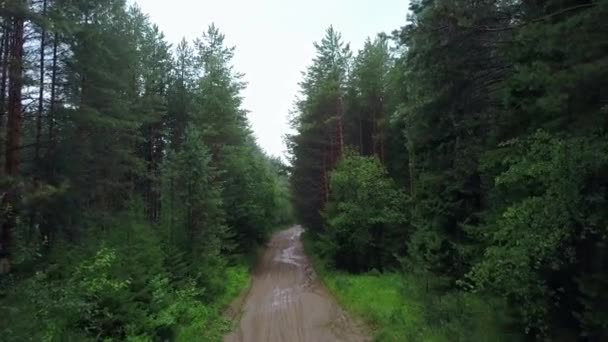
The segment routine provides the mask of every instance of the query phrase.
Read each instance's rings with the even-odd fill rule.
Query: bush
[[[0,320],[0,336],[2,341],[88,341],[111,340],[143,341],[162,340],[193,341],[219,341],[229,327],[229,322],[222,317],[222,312],[227,304],[243,290],[248,280],[247,266],[227,267],[224,261],[214,270],[223,275],[222,280],[194,274],[185,275],[178,283],[167,266],[169,257],[165,252],[163,244],[156,233],[156,228],[132,213],[140,210],[136,210],[115,217],[87,230],[93,232],[78,245],[58,245],[48,257],[47,266],[31,275],[3,279],[0,288],[0,310],[9,313]],[[200,286],[201,277],[215,285],[213,296]],[[197,272],[205,272],[200,267]]]
[[[380,161],[375,158],[347,154],[331,175],[330,186],[331,195],[324,212],[327,223],[326,233],[321,237],[324,242],[323,253],[328,255],[337,267],[351,271],[368,271],[375,268],[380,270],[398,264],[395,255],[402,251],[407,234],[405,229],[406,217],[404,213],[405,196],[388,176]]]

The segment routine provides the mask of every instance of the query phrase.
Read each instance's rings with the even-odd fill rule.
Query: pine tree
[[[301,221],[312,229],[318,230],[322,227],[321,210],[329,198],[329,174],[338,161],[344,149],[344,129],[343,124],[345,109],[345,103],[346,83],[351,61],[351,54],[349,46],[343,43],[340,35],[331,26],[320,43],[315,43],[317,55],[312,64],[306,71],[304,80],[301,84],[301,97],[296,106],[296,116],[292,123],[297,133],[290,138],[290,147],[293,158],[292,188],[295,194],[295,207]]]
[[[228,228],[225,224],[225,214],[222,203],[221,189],[216,180],[218,171],[212,165],[211,155],[205,146],[200,144],[201,134],[197,128],[191,126],[187,129],[183,146],[179,152],[171,152],[165,164],[164,178],[165,182],[165,203],[172,216],[169,220],[169,239],[188,254],[189,275],[197,278],[203,286],[217,279],[211,279],[210,273],[220,271],[213,269],[213,263],[218,261],[226,239],[229,237]]]
[[[186,123],[192,119],[194,102],[193,104],[196,76],[196,64],[194,52],[187,41],[184,38],[178,45],[175,52],[175,66],[173,72],[172,85],[169,89],[168,100],[168,122],[170,139],[175,150],[179,150],[185,133]]]
[[[352,146],[358,146],[359,152],[364,155],[376,155],[381,160],[385,160],[386,150],[386,130],[388,115],[386,108],[389,72],[393,66],[386,36],[381,36],[372,41],[368,39],[363,48],[354,59],[353,68],[349,81],[349,94],[348,109],[346,113],[348,122],[353,123],[346,132],[348,144]]]
[[[5,173],[7,177],[11,177],[13,182],[19,175],[22,122],[22,103],[24,43],[25,43],[24,28],[28,8],[26,1],[11,2],[7,10],[11,13],[8,17],[10,24],[10,42],[8,46],[8,92],[6,137],[5,148]],[[8,185],[8,189],[3,192],[1,201],[2,205],[2,224],[0,230],[0,274],[9,273],[11,268],[11,256],[12,234],[17,222],[18,208],[18,191],[14,184],[3,184],[3,188]]]
[[[187,332],[198,337],[203,326],[208,338],[220,339],[225,325],[220,312],[236,275],[242,283],[246,268],[242,254],[248,254],[265,241],[272,226],[291,219],[284,172],[258,148],[247,121],[240,94],[243,83],[230,64],[235,49],[223,46],[224,37],[213,25],[192,49],[184,41],[174,54],[161,31],[136,7],[127,7],[124,0],[43,0],[3,2],[0,6],[1,37],[0,52],[0,122],[7,122],[6,137],[2,133],[2,167],[0,224],[0,307],[3,313],[0,330],[3,341],[44,340],[164,340],[183,337]]]

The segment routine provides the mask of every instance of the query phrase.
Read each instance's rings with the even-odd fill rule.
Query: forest
[[[248,286],[251,269],[272,232],[296,221],[306,228],[304,245],[326,287],[346,309],[367,321],[377,341],[608,341],[608,0],[412,0],[402,27],[370,37],[360,51],[354,51],[333,26],[315,45],[316,56],[305,71],[291,117],[293,132],[287,135],[288,161],[268,155],[257,144],[243,105],[244,78],[233,65],[235,50],[216,26],[211,24],[197,39],[173,45],[139,8],[121,0],[0,0],[0,341],[220,341],[233,323],[223,314],[227,306]]]
[[[412,0],[407,22],[393,32],[370,38],[360,51],[354,52],[333,27],[316,45],[317,54],[304,74],[292,121],[295,132],[288,138],[292,165],[291,182],[297,219],[309,229],[309,248],[326,270],[325,281],[341,302],[379,327],[377,339],[395,341],[508,341],[516,340],[563,341],[608,341],[608,209],[608,39],[608,0],[468,1]]]
[[[243,77],[231,66],[235,49],[224,44],[224,36],[213,24],[194,42],[183,41],[173,49],[157,27],[138,9],[120,0],[13,0],[0,2],[0,121],[1,125],[0,218],[0,341],[194,341],[220,341],[228,324],[221,314],[225,306],[248,282],[248,267],[271,230],[292,220],[286,167],[279,159],[266,156],[255,142],[242,103]]]

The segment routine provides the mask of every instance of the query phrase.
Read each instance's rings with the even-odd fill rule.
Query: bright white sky
[[[351,45],[353,51],[359,50],[368,36],[374,36],[380,32],[389,32],[404,25],[408,8],[408,0],[217,0],[213,1],[197,0],[135,0],[145,13],[149,14],[152,22],[158,25],[169,41],[175,45],[184,37],[190,41],[197,37],[213,22],[226,36],[227,44],[236,47],[234,64],[237,71],[244,73],[248,86],[244,93],[244,107],[250,111],[249,118],[259,144],[271,155],[285,155],[283,136],[289,132],[288,116],[299,89],[298,83],[301,79],[301,73],[311,62],[315,54],[313,42],[321,40],[328,25],[333,25]]]

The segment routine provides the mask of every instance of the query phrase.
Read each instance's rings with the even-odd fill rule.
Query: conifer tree
[[[292,188],[297,195],[294,200],[296,209],[301,221],[313,229],[321,229],[322,223],[320,212],[329,198],[329,182],[330,172],[335,166],[344,150],[344,123],[346,83],[351,62],[351,54],[349,45],[343,42],[340,34],[330,27],[320,43],[315,43],[317,54],[311,66],[308,67],[301,85],[301,97],[296,105],[296,116],[292,123],[297,133],[290,138],[290,147],[293,158]]]

